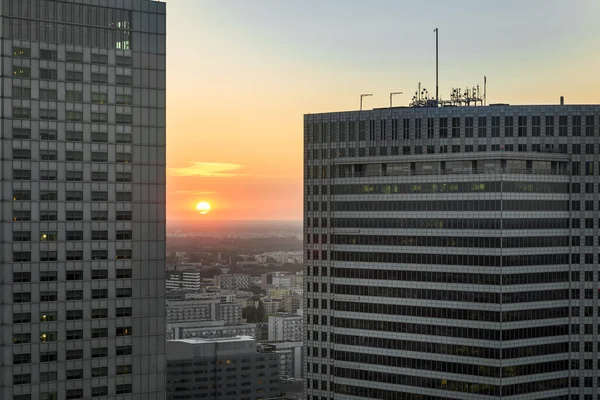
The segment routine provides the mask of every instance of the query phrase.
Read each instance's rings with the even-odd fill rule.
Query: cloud
[[[228,163],[200,162],[191,162],[189,166],[178,168],[170,168],[174,175],[179,176],[191,176],[214,177],[221,177],[219,178],[238,176],[244,174],[233,173],[243,167],[243,165]]]

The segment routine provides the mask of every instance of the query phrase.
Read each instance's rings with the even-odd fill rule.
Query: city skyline
[[[600,33],[600,27],[591,20],[600,10],[598,2],[586,1],[571,3],[552,1],[543,4],[511,1],[491,4],[471,1],[459,3],[429,2],[425,5],[386,1],[371,4],[303,2],[276,3],[263,1],[251,3],[177,0],[169,2],[168,110],[169,127],[167,153],[167,220],[173,220],[302,219],[302,114],[332,110],[357,110],[361,93],[374,93],[363,101],[365,109],[389,106],[389,92],[404,91],[394,98],[394,105],[407,105],[419,82],[433,94],[435,87],[435,27],[440,29],[440,95],[447,100],[451,87],[482,86],[484,74],[488,82],[488,102],[518,104],[557,104],[562,94],[567,104],[594,103],[600,85],[599,72],[593,68],[600,60],[593,41]],[[201,201],[208,201],[213,208],[205,216],[194,208]],[[191,47],[188,37],[197,38]]]

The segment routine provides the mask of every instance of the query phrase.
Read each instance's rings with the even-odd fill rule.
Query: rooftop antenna
[[[392,98],[394,95],[403,94],[403,92],[391,92],[389,97],[390,99],[390,109],[392,106]]]
[[[360,111],[362,111],[363,107],[363,99],[364,97],[373,96],[372,94],[361,94],[360,97]]]
[[[483,97],[484,103],[484,107],[487,103],[487,79],[485,75],[484,77],[484,93]]]
[[[439,73],[438,61],[439,57],[438,56],[438,28],[435,28],[434,31],[436,35],[436,105],[439,100],[439,88],[438,71]]]

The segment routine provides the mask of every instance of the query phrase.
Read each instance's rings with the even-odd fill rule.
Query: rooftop
[[[194,338],[174,340],[169,340],[169,342],[179,342],[191,344],[197,344],[220,343],[243,342],[251,341],[255,341],[255,338],[248,336],[238,336],[234,337],[230,337],[208,338]]]

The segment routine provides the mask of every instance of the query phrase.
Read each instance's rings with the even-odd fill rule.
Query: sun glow
[[[201,214],[206,214],[210,211],[211,207],[209,203],[203,201],[203,202],[198,203],[196,206],[196,211],[197,209],[200,213]]]

